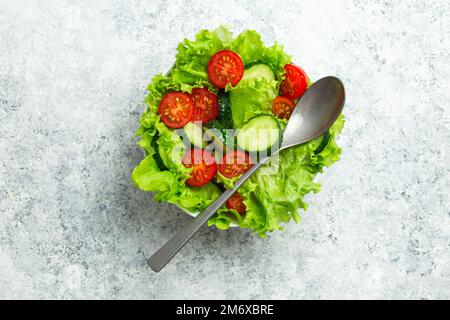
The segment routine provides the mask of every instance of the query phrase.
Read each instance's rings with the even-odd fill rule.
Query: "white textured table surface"
[[[0,1],[0,298],[318,298],[450,298],[450,36],[450,4],[448,0],[436,1],[264,1],[255,6],[254,1],[224,1],[213,5],[211,1]],[[263,240],[243,230],[220,231],[204,228],[160,274],[151,273],[145,262],[146,258],[181,228],[188,218],[172,205],[154,203],[149,195],[135,189],[129,178],[130,172],[143,156],[133,135],[142,110],[146,84],[155,73],[166,70],[172,64],[177,44],[185,37],[192,37],[199,28],[215,28],[220,23],[230,24],[236,32],[250,27],[260,32],[268,43],[277,40],[314,79],[331,74],[341,77],[347,88],[346,127],[339,141],[344,149],[342,159],[318,178],[324,184],[321,193],[307,196],[311,205],[300,224],[290,224],[284,233],[278,232]]]

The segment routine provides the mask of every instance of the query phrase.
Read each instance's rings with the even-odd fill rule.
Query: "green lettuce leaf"
[[[155,199],[162,201],[170,199],[172,195],[178,192],[179,186],[177,179],[173,173],[165,170],[161,171],[152,155],[146,156],[132,172],[132,179],[138,188],[145,191],[157,192]]]
[[[237,36],[235,40],[231,44],[230,50],[234,51],[240,55],[244,63],[244,65],[248,65],[262,60],[266,48],[263,43],[260,35],[256,31],[252,30],[246,30]]]
[[[240,128],[243,124],[256,115],[267,114],[271,114],[272,104],[278,92],[277,85],[278,85],[277,81],[264,79],[263,78],[259,79],[252,78],[247,80],[242,81],[234,88],[230,89],[230,98],[233,124],[234,128]]]
[[[172,197],[169,202],[176,204],[185,209],[191,212],[197,213],[205,208],[218,197],[221,193],[220,189],[214,184],[211,182],[201,187],[187,187],[182,189],[178,197]]]
[[[292,57],[285,53],[283,46],[277,43],[265,49],[263,56],[261,59],[261,63],[267,64],[274,71],[276,75],[278,80],[280,81],[284,79],[285,70],[284,69],[284,65],[288,64],[292,62]]]
[[[213,31],[206,30],[202,30],[196,35],[195,40],[190,40],[186,39],[178,46],[175,64],[170,72],[170,76],[174,82],[180,85],[182,91],[191,91],[193,87],[198,87],[207,86],[213,89],[215,88],[209,82],[207,70],[208,63],[214,53],[230,46],[232,39],[232,34],[225,26],[221,26]]]

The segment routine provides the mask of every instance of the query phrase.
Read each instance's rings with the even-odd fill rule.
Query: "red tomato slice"
[[[194,148],[184,156],[182,160],[183,165],[188,168],[193,168],[189,178],[186,181],[187,184],[191,186],[198,187],[202,186],[211,181],[217,172],[217,168],[214,157],[207,151],[202,149]]]
[[[211,59],[208,65],[208,72],[209,78],[212,83],[219,88],[225,88],[229,82],[232,86],[236,86],[243,76],[244,72],[244,65],[242,60],[240,56],[234,52],[229,50],[223,50],[214,54]]]
[[[286,97],[289,99],[294,100],[300,98],[306,90],[308,83],[307,76],[304,70],[297,66],[292,64],[288,64],[284,66],[286,72],[285,76],[286,76],[285,80],[281,83],[280,90],[281,95]]]
[[[239,214],[244,215],[246,212],[246,206],[244,202],[242,201],[244,200],[242,196],[239,193],[235,192],[226,202],[226,204],[227,208],[231,209],[235,209]]]
[[[189,95],[181,92],[170,92],[165,95],[161,101],[159,105],[158,111],[161,117],[161,119],[168,127],[173,128],[180,128],[187,124],[192,119],[194,112],[194,104],[191,99]]]
[[[285,97],[281,96],[277,96],[274,100],[272,108],[272,113],[276,116],[281,119],[289,119],[295,107],[295,104],[289,99]]]
[[[204,123],[208,122],[215,119],[218,115],[219,111],[218,96],[212,93],[206,88],[194,88],[192,91],[191,97],[195,107],[194,113],[192,121],[200,121]]]
[[[230,179],[241,175],[248,171],[252,166],[253,162],[250,156],[246,153],[242,151],[236,150],[227,153],[222,159],[221,163],[219,165],[218,169],[221,174],[225,177]]]

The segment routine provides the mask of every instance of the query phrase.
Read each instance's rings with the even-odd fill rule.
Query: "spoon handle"
[[[201,213],[189,222],[186,226],[149,258],[147,262],[153,271],[158,272],[163,268],[203,225],[213,216],[216,212],[237,190],[261,165],[267,162],[270,157],[266,157],[251,167],[235,184],[233,189],[229,189],[224,192]]]

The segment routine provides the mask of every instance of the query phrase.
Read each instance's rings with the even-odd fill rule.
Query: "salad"
[[[176,205],[193,216],[200,213],[225,190],[233,185],[258,159],[261,152],[269,153],[281,139],[284,128],[298,100],[312,83],[303,69],[293,62],[280,44],[266,46],[257,31],[247,30],[234,37],[227,27],[221,26],[214,30],[200,30],[193,41],[186,39],[179,44],[174,65],[168,73],[156,75],[147,87],[146,108],[140,119],[140,126],[136,133],[140,138],[138,144],[145,150],[145,157],[132,172],[132,180],[139,189],[153,193],[156,201],[165,201]],[[278,159],[256,171],[207,224],[224,230],[234,225],[244,228],[248,228],[263,237],[269,232],[283,229],[283,225],[291,220],[300,221],[299,209],[308,208],[302,197],[310,192],[319,192],[320,185],[313,180],[316,174],[339,159],[341,151],[334,138],[342,131],[344,120],[342,114],[331,128],[323,135],[305,144],[279,152]]]

